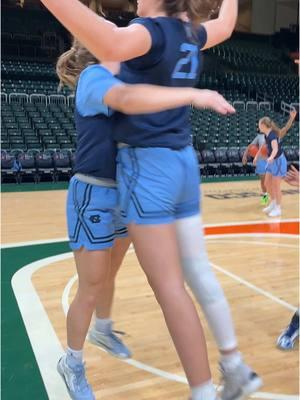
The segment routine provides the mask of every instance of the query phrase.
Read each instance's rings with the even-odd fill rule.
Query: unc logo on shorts
[[[100,215],[91,215],[93,216],[89,216],[91,217],[89,218],[92,223],[95,224],[99,223],[101,222],[101,218]]]

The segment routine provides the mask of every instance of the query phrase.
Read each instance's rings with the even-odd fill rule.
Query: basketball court
[[[297,190],[283,184],[283,214],[280,220],[272,220],[263,214],[259,202],[259,181],[237,181],[202,184],[203,214],[206,231],[207,247],[212,265],[225,291],[231,306],[241,349],[246,359],[264,379],[262,391],[253,395],[253,399],[286,400],[297,400],[298,396],[298,351],[282,352],[276,348],[276,338],[289,321],[298,304],[299,216],[299,196]],[[65,400],[69,399],[62,381],[56,371],[56,364],[66,344],[65,316],[76,289],[77,281],[74,263],[66,238],[65,206],[66,190],[38,191],[2,194],[3,217],[2,300],[5,324],[2,347],[3,351],[2,361],[6,375],[12,377],[9,381],[2,380],[3,390],[7,399]],[[134,249],[130,248],[118,276],[113,315],[116,329],[126,333],[123,339],[133,352],[132,360],[121,361],[87,343],[85,349],[88,378],[93,387],[97,399],[118,400],[136,399],[141,400],[186,400],[188,396],[188,386],[158,305],[135,256]],[[219,385],[218,354],[205,320],[199,310],[204,324],[214,382]]]

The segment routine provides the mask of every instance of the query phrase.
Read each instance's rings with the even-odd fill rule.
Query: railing
[[[6,93],[1,92],[1,103],[4,102],[8,103],[7,102],[8,97]]]
[[[29,99],[29,95],[24,93],[12,93],[8,95],[8,100],[10,104],[21,104],[28,103]]]
[[[62,95],[49,95],[48,98],[48,104],[52,104],[61,105],[61,104],[66,105],[67,101],[67,100],[66,96]]]
[[[241,101],[234,101],[233,103],[233,107],[237,110],[243,110],[244,112],[245,108],[245,102]]]
[[[46,106],[51,105],[61,105],[66,106],[73,107],[75,103],[75,95],[47,95],[40,93],[36,93],[29,95],[25,93],[10,93],[9,95],[1,91],[1,102],[6,103],[20,103],[18,104],[26,103],[30,103],[44,105]]]
[[[283,113],[283,114],[287,113],[288,115],[292,110],[296,110],[299,111],[300,104],[298,103],[293,103],[289,104],[283,101],[281,103],[281,110]]]
[[[258,103],[255,101],[248,101],[246,104],[246,108],[247,112],[249,110],[253,110],[257,111],[258,109]]]
[[[48,103],[48,99],[46,95],[42,94],[32,94],[28,97],[30,97],[30,102],[34,104],[45,105],[46,107]]]
[[[270,102],[262,101],[264,102],[259,102],[259,110],[266,110],[271,111],[271,104]]]

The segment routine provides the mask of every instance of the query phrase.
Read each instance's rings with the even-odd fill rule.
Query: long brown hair
[[[75,89],[78,78],[81,72],[88,66],[94,64],[99,63],[99,60],[92,55],[75,37],[73,40],[72,47],[67,51],[62,54],[58,59],[56,66],[56,72],[58,76],[60,81],[59,88],[60,89],[64,86],[68,86],[71,90]],[[82,3],[91,9],[99,15],[104,15],[102,7],[101,0],[81,0],[81,4]]]
[[[186,12],[189,19],[194,23],[198,23],[202,20],[208,19],[212,15],[219,9],[221,4],[222,0],[163,0],[163,6],[164,10],[168,16],[176,17],[181,13]]]
[[[271,130],[274,131],[279,138],[280,136],[281,129],[278,126],[271,118],[267,117],[264,117],[259,120],[259,123],[265,126],[269,129],[273,129]]]

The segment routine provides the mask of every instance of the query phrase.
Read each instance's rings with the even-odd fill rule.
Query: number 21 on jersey
[[[178,79],[195,79],[197,76],[199,61],[199,57],[198,46],[190,43],[183,43],[180,48],[180,51],[186,55],[178,61],[176,65],[173,73],[171,78]],[[187,73],[182,70],[186,70],[185,66],[190,64],[190,69]]]

